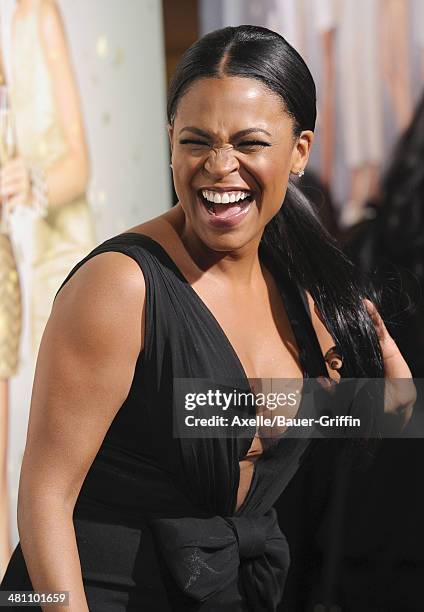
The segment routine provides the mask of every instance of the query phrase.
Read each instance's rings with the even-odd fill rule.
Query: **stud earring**
[[[303,169],[298,172],[298,177],[300,178],[304,175],[304,171]]]

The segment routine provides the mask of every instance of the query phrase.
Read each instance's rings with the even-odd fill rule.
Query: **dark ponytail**
[[[339,346],[344,356],[343,367],[343,375],[347,377],[357,377],[376,378],[383,376],[383,367],[379,343],[373,326],[361,299],[368,296],[378,307],[381,298],[366,277],[362,277],[354,265],[338,247],[335,241],[324,228],[311,204],[295,185],[290,180],[284,202],[279,212],[266,226],[262,239],[263,246],[286,267],[291,278],[310,293],[331,335]]]
[[[347,377],[363,377],[376,378],[384,375],[381,351],[374,327],[361,299],[368,296],[379,308],[379,298],[369,282],[360,277],[352,262],[340,251],[334,240],[323,227],[311,204],[293,182],[289,181],[286,196],[279,212],[266,226],[261,241],[261,248],[287,269],[292,279],[311,294],[331,335],[338,344],[344,356],[343,375]],[[210,33],[199,40],[187,50],[178,65],[170,86],[167,110],[169,123],[173,122],[179,101],[191,84],[201,78],[219,77],[224,75],[258,79],[281,97],[284,109],[293,119],[295,137],[299,136],[302,130],[314,130],[316,117],[316,101],[315,86],[311,73],[297,51],[280,35],[262,27],[245,25],[225,28]]]

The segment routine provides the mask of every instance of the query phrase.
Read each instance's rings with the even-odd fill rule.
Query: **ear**
[[[171,155],[172,157],[173,142],[173,138],[174,128],[172,124],[168,124],[167,126],[167,130],[170,144],[171,151]]]
[[[296,140],[295,145],[293,149],[292,156],[292,161],[291,172],[296,173],[296,174],[305,169],[308,162],[309,156],[313,141],[314,137],[314,133],[310,130],[303,130]]]

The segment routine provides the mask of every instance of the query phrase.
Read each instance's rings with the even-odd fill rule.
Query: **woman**
[[[298,379],[329,374],[316,335],[325,349],[334,342],[313,310],[313,328],[296,282],[306,289],[342,350],[347,376],[411,375],[372,303],[367,312],[350,266],[326,235],[309,206],[289,180],[290,173],[302,174],[308,159],[315,119],[315,90],[312,78],[300,55],[280,36],[262,27],[242,26],[215,31],[195,43],[182,58],[170,87],[168,113],[173,173],[179,203],[170,211],[100,244],[71,271],[57,294],[38,357],[27,442],[20,483],[19,522],[21,541],[13,555],[1,589],[69,590],[71,610],[275,610],[281,598],[289,563],[288,545],[277,524],[273,503],[292,477],[309,441],[285,437],[268,446],[260,436],[209,437],[206,429],[190,437],[174,437],[173,416],[181,416],[178,392],[185,381],[229,381],[248,391],[251,379]],[[410,406],[412,394],[402,402]]]
[[[18,0],[13,16],[11,43],[11,71],[12,103],[15,119],[19,154],[1,169],[2,197],[8,198],[10,207],[29,203],[35,213],[32,261],[32,282],[30,311],[31,341],[34,358],[37,354],[42,334],[49,315],[55,293],[63,279],[75,264],[95,246],[94,227],[85,194],[89,177],[89,161],[80,104],[65,34],[59,11],[54,0]]]

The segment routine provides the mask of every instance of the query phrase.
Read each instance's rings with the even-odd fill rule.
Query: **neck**
[[[178,234],[191,258],[199,268],[214,280],[228,282],[234,287],[245,288],[257,287],[258,279],[263,277],[258,251],[260,240],[260,234],[247,244],[234,250],[220,251],[213,250],[203,243],[189,225],[180,204],[175,207],[178,218]]]

